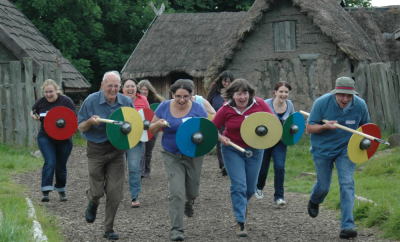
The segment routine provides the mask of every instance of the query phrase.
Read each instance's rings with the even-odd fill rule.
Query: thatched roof
[[[229,37],[237,28],[239,21],[244,18],[246,12],[224,12],[220,13],[186,13],[164,14],[157,17],[134,51],[122,70],[122,75],[136,78],[151,77],[162,77],[174,72],[185,72],[194,77],[203,77],[208,66],[211,62],[215,54],[220,52],[223,45]]]
[[[0,0],[0,40],[20,61],[24,57],[30,57],[33,61],[33,71],[36,76],[37,67],[41,67],[45,64],[49,63],[51,71],[58,67],[57,58],[57,50],[31,22],[31,21],[10,2],[7,0]],[[61,61],[58,62],[61,64],[62,75],[64,87],[66,92],[85,92],[91,85],[71,63],[69,60],[61,56]]]
[[[299,8],[300,11],[313,20],[314,24],[320,28],[322,32],[326,35],[345,53],[352,59],[375,62],[382,61],[375,46],[369,37],[365,32],[349,14],[339,5],[337,1],[329,0],[293,0],[293,5]],[[222,69],[225,65],[226,61],[232,58],[235,50],[246,37],[250,33],[255,29],[257,25],[262,19],[265,13],[268,12],[273,4],[277,4],[280,0],[256,0],[253,5],[249,10],[245,18],[243,18],[237,29],[231,36],[228,43],[223,47],[222,51],[217,54],[208,67],[205,78],[205,86],[209,86],[212,80]]]
[[[400,42],[395,40],[395,34],[396,30],[400,28],[400,6],[389,6],[387,7],[365,8],[346,8],[346,10],[350,15],[364,30],[366,32],[377,48],[382,61],[398,61],[400,56]]]

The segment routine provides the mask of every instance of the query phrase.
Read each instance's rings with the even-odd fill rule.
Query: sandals
[[[132,206],[130,207],[135,208],[139,208],[140,206],[140,204],[139,199],[134,199],[136,198],[132,199]]]

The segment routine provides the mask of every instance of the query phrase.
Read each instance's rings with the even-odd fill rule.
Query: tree
[[[150,5],[151,1],[159,8],[163,2],[166,7],[165,13],[182,12],[210,12],[233,11],[247,11],[255,0],[176,0],[168,1],[164,0],[11,0],[33,23],[53,45],[61,51],[92,85],[91,92],[99,89],[102,76],[108,70],[121,70],[152,21],[156,17]]]
[[[371,0],[344,0],[345,6],[348,7],[369,7],[373,6],[371,4]]]

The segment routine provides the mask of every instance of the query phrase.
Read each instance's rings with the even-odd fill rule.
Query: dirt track
[[[195,214],[191,219],[184,217],[185,233],[185,241],[344,241],[338,238],[340,230],[340,222],[336,211],[321,209],[319,217],[312,219],[307,212],[308,195],[292,193],[285,193],[285,199],[288,204],[283,208],[277,208],[273,202],[273,188],[271,184],[267,184],[264,194],[264,199],[258,200],[253,197],[250,203],[247,222],[249,238],[235,238],[236,224],[229,194],[229,177],[221,177],[216,156],[206,155],[204,161],[200,195],[195,204]],[[85,192],[88,186],[86,156],[86,147],[74,147],[68,165],[68,182],[67,194],[70,200],[65,203],[60,203],[56,192],[50,193],[50,203],[41,203],[40,181],[41,170],[25,174],[21,174],[15,177],[15,181],[29,188],[28,197],[34,202],[46,207],[47,211],[57,216],[64,235],[67,241],[108,241],[102,238],[104,215],[104,197],[101,201],[96,221],[92,224],[86,223],[84,214],[87,204]],[[142,180],[142,191],[139,196],[141,204],[140,208],[131,208],[128,183],[126,180],[124,189],[125,193],[124,198],[119,208],[115,223],[115,229],[120,235],[120,241],[169,241],[168,189],[160,152],[160,136],[157,141],[153,156],[151,177]],[[388,241],[379,238],[373,230],[359,230],[357,241]]]

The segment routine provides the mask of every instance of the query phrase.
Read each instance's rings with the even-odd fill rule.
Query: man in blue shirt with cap
[[[332,172],[335,162],[337,171],[340,188],[341,228],[340,238],[352,238],[357,236],[353,215],[354,200],[355,194],[354,179],[353,175],[357,164],[350,161],[347,154],[347,146],[352,133],[336,127],[334,122],[355,130],[362,125],[370,122],[370,119],[366,103],[363,99],[358,97],[354,87],[354,80],[348,77],[340,77],[336,81],[334,90],[316,99],[307,121],[306,131],[311,134],[311,146],[310,151],[312,154],[318,181],[313,185],[308,206],[308,213],[313,218],[317,217],[319,210],[319,205],[323,202],[329,191],[332,180]],[[323,123],[322,119],[331,120],[327,123]]]

